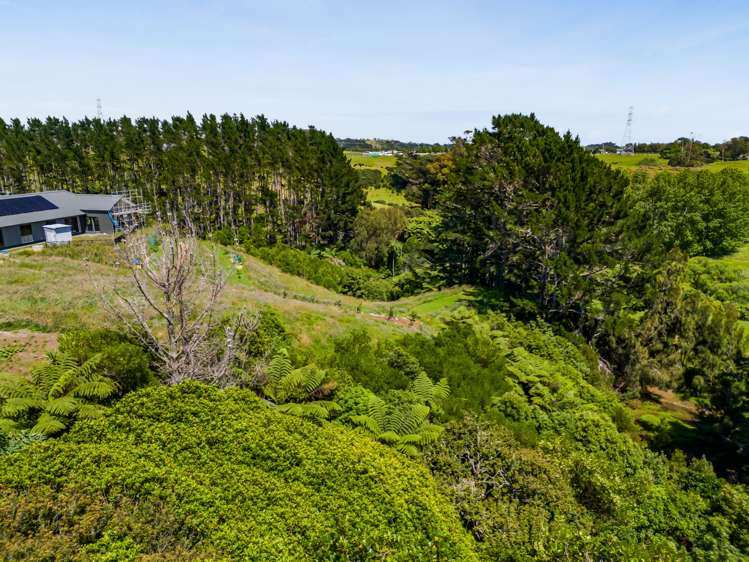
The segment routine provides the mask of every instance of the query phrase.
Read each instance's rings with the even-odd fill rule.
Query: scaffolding
[[[145,200],[140,192],[135,190],[130,190],[126,191],[116,192],[112,194],[120,196],[120,198],[110,212],[114,226],[116,232],[129,233],[145,224],[146,217],[151,211],[151,207]]]

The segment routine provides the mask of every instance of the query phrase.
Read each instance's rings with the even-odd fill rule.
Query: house
[[[139,220],[145,206],[135,204],[123,194],[78,194],[63,190],[52,191],[7,195],[0,195],[0,250],[45,241],[44,225],[70,225],[73,235],[98,232],[111,234]]]

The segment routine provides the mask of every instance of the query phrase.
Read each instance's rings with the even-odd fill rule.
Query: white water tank
[[[52,224],[43,226],[47,244],[54,245],[62,245],[71,243],[72,239],[72,226],[64,224]]]

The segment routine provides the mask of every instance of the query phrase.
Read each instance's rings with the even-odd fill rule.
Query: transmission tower
[[[632,127],[634,106],[630,106],[628,110],[628,114],[622,142],[622,154],[634,154],[634,144],[632,138]]]
[[[97,110],[97,117],[100,121],[101,120],[103,119],[103,115],[102,108],[101,98],[97,98],[96,102]]]

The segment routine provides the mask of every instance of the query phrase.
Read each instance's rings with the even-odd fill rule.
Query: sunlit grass
[[[396,156],[371,156],[365,153],[346,151],[345,153],[354,167],[369,168],[378,170],[384,173],[386,172],[388,168],[395,166],[397,158]]]
[[[403,195],[385,187],[372,187],[367,190],[367,200],[375,206],[398,206],[405,207],[415,205],[408,201]]]

